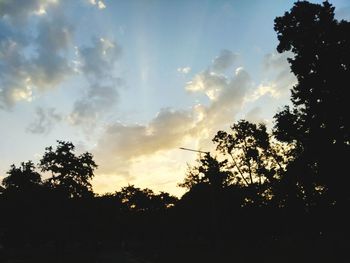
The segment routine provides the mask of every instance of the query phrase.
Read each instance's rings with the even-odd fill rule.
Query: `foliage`
[[[227,186],[230,182],[231,176],[231,172],[226,169],[226,161],[219,161],[208,153],[203,156],[204,157],[200,156],[197,166],[189,167],[188,171],[183,183],[180,183],[179,186],[184,188],[191,189],[198,184],[207,184],[215,188],[223,188]]]
[[[277,198],[278,192],[276,188],[279,180],[281,179],[286,171],[285,167],[289,159],[285,153],[293,146],[277,142],[267,132],[265,124],[256,125],[245,120],[241,120],[232,125],[230,133],[223,131],[219,131],[212,141],[217,145],[217,150],[226,158],[227,166],[233,173],[232,183],[245,186],[247,194],[251,191],[250,202],[265,202],[273,197]]]
[[[25,162],[27,163],[22,162],[20,167],[17,167],[13,164],[8,172],[7,171],[8,176],[3,179],[2,183],[7,191],[13,191],[13,190],[26,192],[26,191],[35,189],[42,183],[41,179],[41,175],[37,172],[35,171],[35,167],[32,161]]]
[[[120,192],[116,192],[116,195],[121,201],[127,211],[138,211],[136,212],[161,210],[174,206],[177,200],[177,198],[168,194],[169,193],[162,192],[157,195],[151,190],[147,188],[143,189],[138,188],[133,185],[129,185],[122,188]]]
[[[86,152],[78,156],[74,153],[75,147],[71,142],[57,141],[58,145],[55,150],[51,146],[46,148],[46,151],[40,161],[40,167],[43,172],[51,172],[52,177],[47,180],[47,185],[50,187],[59,191],[68,197],[84,197],[92,195],[92,190],[90,182],[94,175],[94,171],[97,167],[96,163],[94,162],[92,154],[88,152]]]
[[[350,21],[337,21],[334,17],[334,7],[326,1],[321,5],[301,1],[296,3],[290,12],[286,12],[283,16],[275,19],[275,29],[278,35],[279,43],[277,48],[278,52],[293,51],[294,57],[289,59],[291,70],[297,78],[298,82],[293,88],[291,100],[293,104],[292,109],[286,107],[275,115],[275,122],[274,133],[278,139],[288,142],[293,142],[298,146],[293,153],[295,161],[289,168],[289,173],[294,179],[308,193],[310,200],[321,193],[316,189],[323,189],[334,199],[329,201],[333,203],[335,199],[349,198],[346,186],[350,183],[350,179],[344,172],[347,168],[346,161],[350,156],[350,118],[348,112],[347,93],[348,88],[346,84],[350,82]]]

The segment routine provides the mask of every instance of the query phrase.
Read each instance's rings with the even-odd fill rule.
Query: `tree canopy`
[[[280,52],[291,51],[294,56],[289,59],[291,70],[297,78],[298,82],[292,89],[291,99],[293,107],[286,107],[275,115],[275,122],[274,133],[279,140],[296,143],[295,160],[290,170],[294,170],[293,173],[303,173],[302,179],[309,189],[322,187],[335,199],[344,198],[348,194],[345,185],[349,184],[350,180],[345,172],[347,168],[346,161],[350,156],[350,117],[348,113],[348,105],[347,101],[348,87],[350,80],[350,23],[344,20],[339,21],[334,18],[334,8],[330,3],[314,4],[305,1],[295,2],[293,9],[282,16],[275,19],[275,28],[279,42],[277,49]]]
[[[50,172],[52,176],[47,180],[47,184],[51,187],[60,191],[68,197],[82,197],[92,195],[92,188],[90,182],[94,175],[94,171],[97,167],[96,163],[94,162],[92,154],[88,152],[86,152],[78,156],[74,153],[75,147],[71,142],[57,141],[58,145],[55,150],[53,147],[47,147],[45,153],[40,161],[39,166],[43,172]]]
[[[36,187],[42,183],[41,179],[41,175],[35,171],[35,164],[31,161],[26,162],[22,162],[18,168],[13,164],[8,172],[7,171],[8,176],[3,179],[2,183],[7,191],[21,191],[26,192],[32,190],[36,190]]]

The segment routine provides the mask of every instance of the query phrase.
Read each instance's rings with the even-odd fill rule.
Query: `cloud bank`
[[[64,80],[71,73],[72,69],[67,54],[72,45],[72,37],[74,33],[74,28],[65,17],[60,9],[57,1],[30,0],[26,1],[13,0],[15,1],[0,1],[0,28],[2,32],[0,35],[0,108],[5,109],[11,109],[18,101],[31,101],[36,92],[43,92],[54,88]],[[35,25],[37,33],[36,35],[31,28]],[[30,18],[38,16],[38,22]],[[45,14],[50,11],[50,16]]]
[[[109,124],[98,142],[95,154],[100,166],[101,179],[94,182],[97,187],[104,182],[102,178],[107,177],[121,184],[137,182],[143,184],[150,181],[150,177],[144,180],[140,180],[137,174],[130,173],[138,171],[137,167],[151,165],[162,159],[167,166],[173,169],[166,174],[157,174],[158,170],[152,172],[159,182],[167,181],[169,191],[178,192],[175,188],[176,183],[182,180],[186,167],[185,162],[171,161],[171,158],[182,159],[183,153],[177,148],[184,146],[208,149],[211,145],[211,139],[217,130],[232,122],[244,103],[244,99],[254,86],[248,73],[242,68],[236,68],[233,74],[229,75],[220,74],[213,71],[214,67],[219,62],[215,61],[207,69],[195,75],[192,80],[186,84],[185,89],[192,93],[206,95],[209,101],[208,105],[198,104],[187,110],[163,109],[148,123],[129,125],[117,122]],[[172,179],[165,180],[172,173]],[[167,155],[169,159],[163,158]],[[228,69],[228,64],[224,67]]]

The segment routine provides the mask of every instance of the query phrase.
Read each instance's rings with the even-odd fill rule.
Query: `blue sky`
[[[77,147],[77,152],[92,151],[99,166],[93,184],[95,192],[112,192],[129,183],[177,194],[183,191],[176,186],[184,177],[187,163],[192,163],[197,156],[190,152],[182,152],[177,148],[184,147],[209,150],[214,148],[210,140],[219,129],[226,129],[235,121],[243,117],[255,122],[264,122],[271,127],[272,117],[278,108],[288,103],[290,87],[295,83],[295,77],[290,73],[286,59],[291,54],[277,54],[275,50],[277,43],[276,35],[273,29],[273,20],[292,7],[294,1],[263,0],[247,1],[167,1],[145,0],[141,1],[55,0],[0,0],[0,118],[2,125],[0,147],[0,177],[5,176],[10,164],[29,160],[38,161],[46,146],[55,145],[56,139],[72,141]],[[335,5],[337,18],[349,19],[350,5],[346,0],[329,1]]]

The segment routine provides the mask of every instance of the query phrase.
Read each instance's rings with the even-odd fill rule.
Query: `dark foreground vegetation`
[[[297,78],[297,84],[292,88],[291,106],[287,106],[275,115],[273,128],[270,134],[264,125],[241,120],[233,124],[230,131],[219,131],[212,141],[217,147],[216,153],[200,153],[197,165],[190,168],[181,186],[189,190],[180,200],[166,193],[157,194],[148,189],[140,189],[134,186],[128,186],[115,193],[101,196],[93,194],[90,183],[97,167],[90,153],[75,155],[73,143],[59,141],[56,148],[47,148],[39,164],[35,165],[30,161],[17,166],[12,166],[3,180],[0,197],[0,262],[240,262],[350,262],[350,176],[349,172],[350,150],[350,120],[348,99],[350,78],[350,22],[334,20],[334,8],[327,2],[320,5],[297,1],[291,11],[275,19],[275,30],[279,39],[278,52],[290,51],[293,55],[289,60],[291,70]]]

